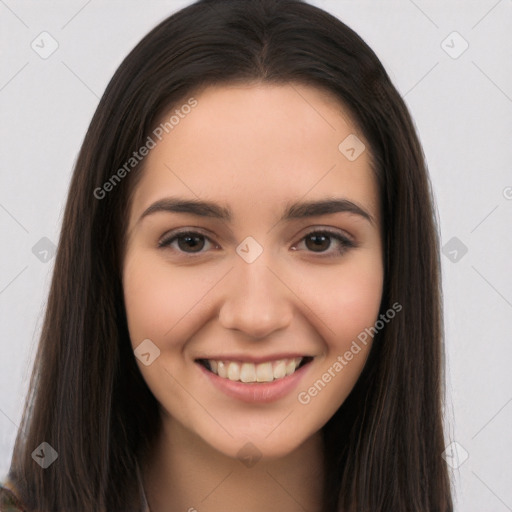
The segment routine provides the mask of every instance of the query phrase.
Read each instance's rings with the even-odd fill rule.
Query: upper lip
[[[246,354],[228,354],[204,356],[196,358],[196,360],[205,360],[228,361],[235,361],[253,363],[255,364],[286,359],[292,359],[298,357],[304,357],[302,358],[313,357],[303,353],[299,353],[296,352],[292,353],[283,353],[261,356],[254,356]]]

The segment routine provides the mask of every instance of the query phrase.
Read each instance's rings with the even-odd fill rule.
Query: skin
[[[207,87],[194,96],[199,104],[150,151],[130,206],[127,242],[123,263],[123,288],[132,348],[149,338],[161,353],[148,367],[136,359],[146,383],[160,404],[163,430],[142,464],[145,490],[152,512],[195,509],[202,511],[319,510],[323,479],[321,429],[350,393],[364,366],[371,341],[305,406],[296,397],[321,377],[366,327],[373,326],[378,316],[383,284],[383,259],[378,190],[370,164],[369,146],[355,161],[349,161],[337,146],[351,133],[364,138],[338,101],[323,90],[299,84],[255,84]],[[194,359],[215,354],[269,355],[283,352],[297,352],[314,357],[296,389],[273,403],[248,403],[228,396],[210,384]],[[158,211],[139,220],[143,212],[156,201],[169,196],[208,200],[232,210],[231,222],[184,213]],[[347,198],[370,214],[374,222],[351,212],[340,212],[279,222],[286,203],[334,198]],[[187,228],[203,234],[200,253],[187,251],[187,244],[176,241],[160,249],[157,244],[177,228]],[[331,236],[319,249],[306,235],[327,228],[349,237],[357,246],[345,248]],[[249,264],[235,252],[238,245],[250,235],[264,250],[256,260]],[[261,457],[251,468],[241,463],[236,454],[249,441]]]

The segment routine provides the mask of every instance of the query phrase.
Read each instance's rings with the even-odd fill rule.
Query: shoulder
[[[8,486],[7,484],[0,482],[0,512],[24,512],[24,509],[20,502],[12,490]]]

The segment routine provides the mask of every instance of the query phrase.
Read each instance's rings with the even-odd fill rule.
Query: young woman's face
[[[142,375],[160,405],[167,432],[185,433],[233,458],[247,450],[270,457],[284,456],[316,434],[345,400],[363,369],[371,344],[371,336],[357,338],[376,323],[383,287],[383,262],[377,186],[370,167],[370,156],[354,138],[364,139],[336,101],[318,89],[297,84],[267,85],[209,87],[194,97],[193,108],[177,108],[179,113],[167,130],[146,157],[145,168],[132,200],[123,270],[124,297],[131,340]]]

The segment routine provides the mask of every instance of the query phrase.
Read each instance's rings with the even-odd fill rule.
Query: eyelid
[[[163,235],[158,242],[158,248],[165,248],[180,235],[193,234],[197,234],[202,236],[214,245],[218,246],[218,244],[212,240],[212,238],[204,232],[205,230],[201,228],[190,226],[190,227],[173,230]]]
[[[305,234],[301,235],[301,239],[313,233],[326,233],[330,235],[344,238],[351,242],[355,244],[356,242],[355,237],[348,232],[340,228],[337,228],[325,226],[315,226],[311,228],[307,228]]]

